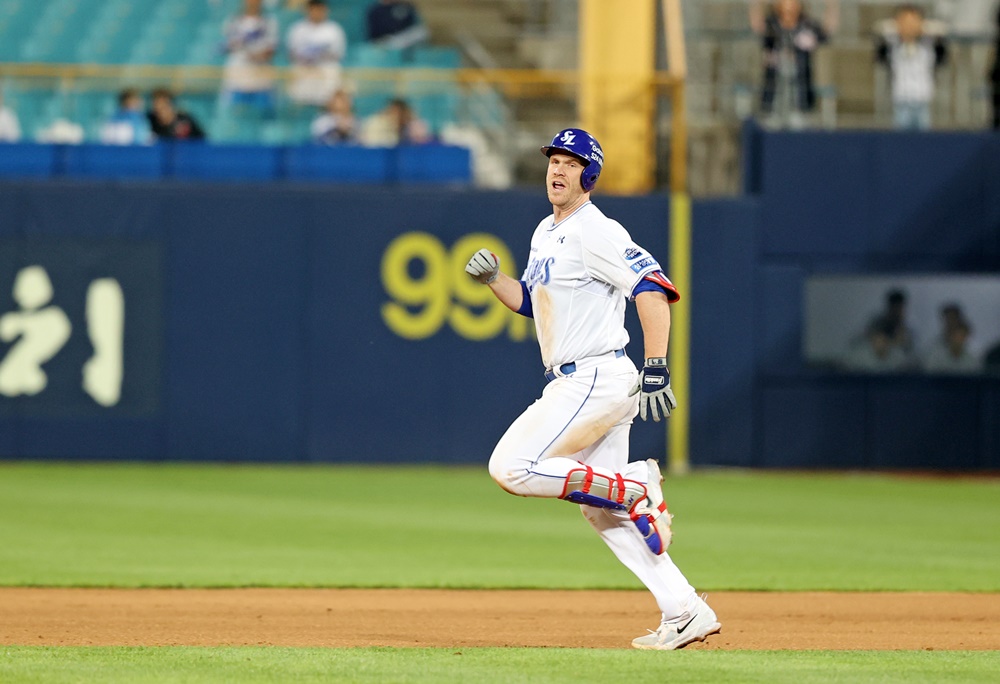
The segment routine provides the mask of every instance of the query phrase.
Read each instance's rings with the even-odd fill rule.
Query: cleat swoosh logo
[[[678,635],[682,634],[685,630],[694,620],[698,616],[696,614],[690,618],[683,626],[679,626],[676,631]]]

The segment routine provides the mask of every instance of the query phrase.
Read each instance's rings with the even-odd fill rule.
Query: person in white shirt
[[[503,490],[519,496],[561,499],[580,505],[585,518],[623,564],[634,572],[654,595],[663,617],[657,630],[631,641],[636,649],[673,650],[721,631],[715,612],[697,594],[666,552],[671,537],[670,516],[664,501],[658,464],[652,459],[628,463],[629,433],[635,414],[658,421],[676,407],[666,363],[671,306],[680,296],[653,256],[635,243],[622,225],[604,215],[589,199],[605,161],[601,146],[588,132],[572,128],[561,131],[542,151],[548,158],[546,186],[553,213],[538,224],[532,237],[528,265],[519,281],[501,272],[498,258],[487,249],[478,250],[465,268],[472,278],[490,287],[494,295],[511,310],[533,318],[549,384],[540,397],[517,418],[498,443],[489,461],[489,473]],[[643,333],[645,363],[641,375],[623,350],[630,339],[624,325],[626,300],[634,299]],[[489,392],[488,373],[480,387]]]
[[[295,23],[288,31],[287,43],[292,65],[292,72],[288,90],[289,97],[298,104],[324,106],[341,85],[341,62],[346,52],[347,40],[343,28],[336,22],[329,19],[326,0],[308,0],[305,18]]]
[[[265,111],[271,111],[274,105],[272,94],[274,75],[271,64],[278,44],[278,26],[273,17],[265,17],[262,13],[262,0],[244,0],[244,10],[242,14],[228,20],[224,27],[225,43],[224,48],[227,54],[223,77],[223,92],[226,103],[250,105]]]
[[[971,335],[971,327],[959,310],[957,317],[953,314],[949,317],[949,310],[947,306],[942,311],[943,330],[941,336],[930,349],[923,361],[923,369],[928,373],[951,374],[975,374],[982,371],[982,364],[978,358],[971,353],[968,348],[968,342]]]
[[[428,124],[418,117],[406,101],[400,98],[395,98],[388,103],[384,109],[366,118],[362,123],[360,137],[362,144],[372,147],[394,147],[398,145],[417,145],[431,142],[433,138]]]
[[[4,105],[3,95],[0,91],[0,142],[18,142],[21,138],[21,130],[18,118],[12,109]]]
[[[941,36],[929,36],[925,29],[923,10],[918,5],[906,4],[898,7],[895,12],[894,32],[880,38],[876,49],[876,59],[889,67],[892,84],[892,96],[894,124],[897,129],[914,130],[927,130],[931,128],[931,106],[934,95],[935,70],[945,62],[947,51]]]

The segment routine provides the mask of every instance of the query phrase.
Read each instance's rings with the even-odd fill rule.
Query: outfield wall
[[[541,191],[494,193],[450,190],[277,184],[196,184],[177,181],[99,182],[49,180],[0,183],[0,456],[63,459],[209,459],[267,461],[426,461],[483,464],[504,429],[544,388],[538,352],[527,321],[499,307],[460,272],[469,254],[484,243],[521,268],[534,224],[550,210]],[[1000,468],[1000,382],[983,378],[842,376],[811,368],[802,361],[803,287],[809,275],[837,273],[983,273],[1000,271],[1000,142],[988,136],[780,134],[749,130],[748,195],[742,199],[695,202],[693,303],[692,397],[681,399],[691,418],[691,455],[696,466]],[[666,264],[668,203],[664,197],[596,198],[599,204]],[[633,429],[634,456],[661,456],[665,441],[661,426],[641,423]],[[640,361],[641,345],[631,344],[629,354]]]
[[[468,280],[461,268],[479,245],[488,243],[520,272],[534,225],[550,210],[542,193],[496,193],[262,185],[102,184],[7,183],[0,187],[0,314],[25,331],[15,342],[0,343],[0,413],[0,454],[15,457],[352,461],[424,460],[484,463],[505,428],[542,390],[545,379],[528,320],[490,303],[489,292]],[[646,245],[666,245],[666,198],[602,201]],[[638,454],[663,454],[663,429],[645,425],[634,437]],[[35,278],[18,275],[33,264],[43,268],[52,290]],[[114,369],[117,358],[125,372],[116,380]],[[99,287],[113,281],[119,290]]]
[[[1000,381],[980,378],[927,376],[843,376],[807,366],[803,356],[804,286],[810,275],[859,275],[906,276],[931,274],[1000,275],[1000,136],[986,134],[842,132],[805,134],[765,132],[750,124],[744,134],[746,192],[759,206],[754,236],[752,290],[746,301],[753,311],[752,364],[752,449],[747,461],[731,460],[749,465],[783,466],[975,468],[1000,468]],[[881,308],[882,301],[858,301],[853,305],[869,310]],[[729,286],[737,288],[742,276],[730,278]],[[1000,320],[1000,301],[991,309]]]

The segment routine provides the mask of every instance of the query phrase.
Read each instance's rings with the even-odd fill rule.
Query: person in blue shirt
[[[114,114],[102,125],[99,134],[100,141],[105,144],[112,145],[143,145],[153,143],[153,138],[148,119],[146,115],[143,100],[138,90],[134,88],[126,88],[118,94],[118,107]]]

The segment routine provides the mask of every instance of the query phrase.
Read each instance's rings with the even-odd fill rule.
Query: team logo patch
[[[566,130],[563,134],[560,139],[560,141],[568,145],[572,145],[575,139],[575,134],[571,131]]]
[[[658,263],[651,257],[647,257],[633,264],[631,264],[631,268],[634,272],[639,273],[645,269],[651,266],[659,267]]]
[[[643,256],[643,252],[639,249],[630,247],[631,248],[626,249],[623,255],[626,261],[631,261],[641,256]]]

